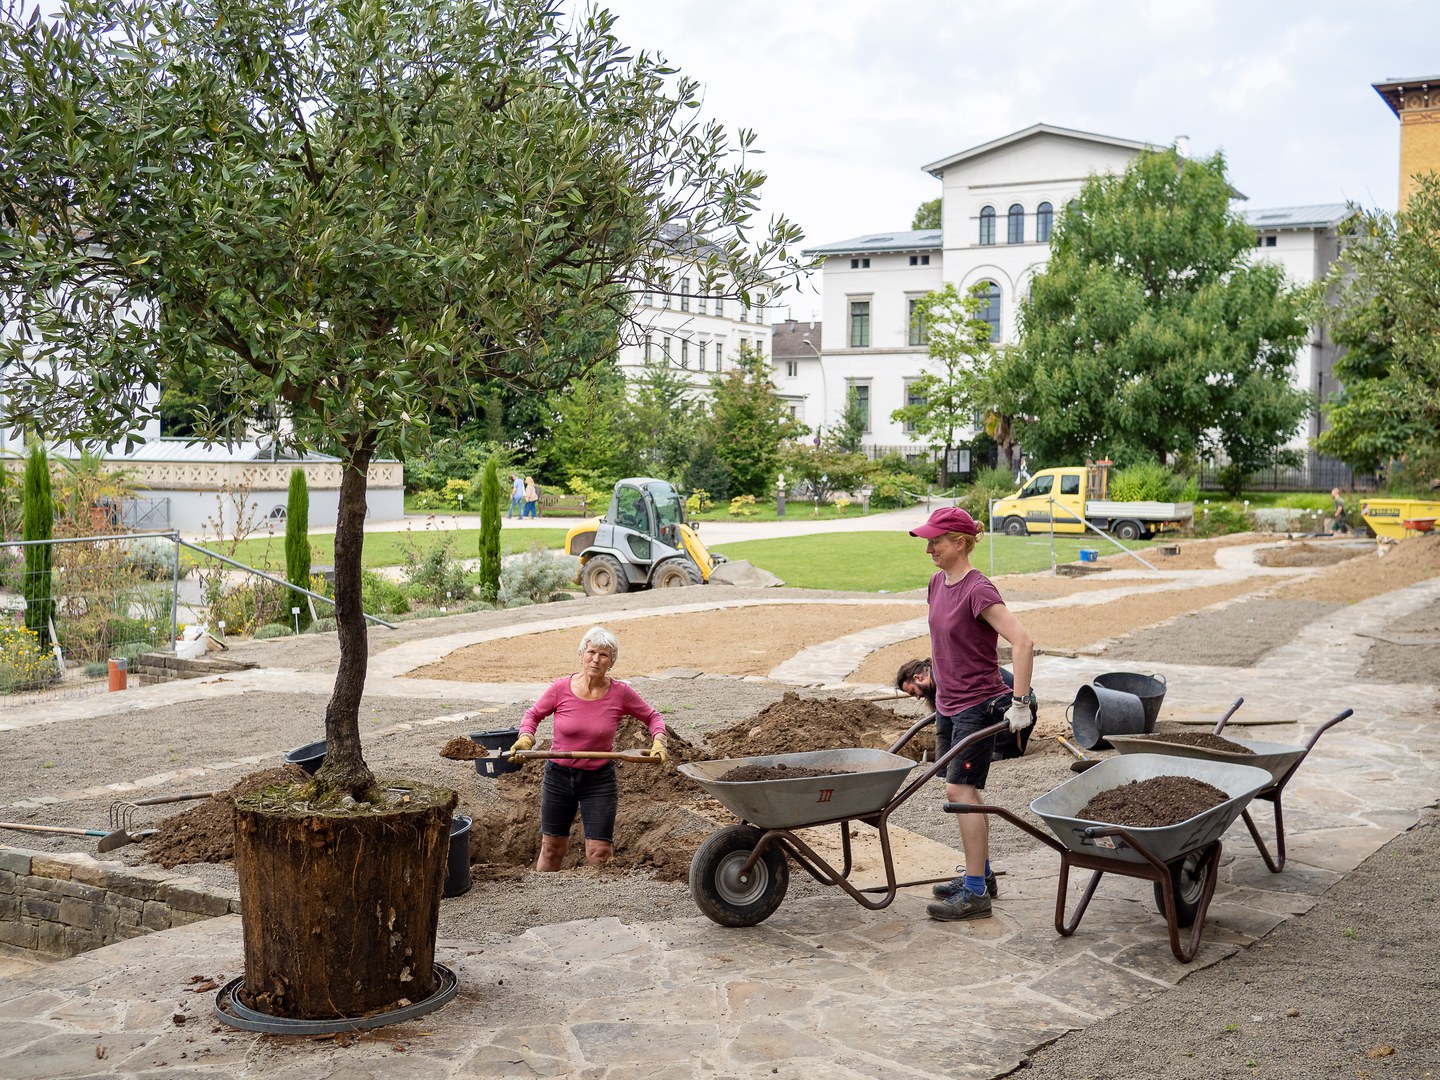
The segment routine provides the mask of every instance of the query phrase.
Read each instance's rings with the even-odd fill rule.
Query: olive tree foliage
[[[984,297],[986,286],[981,282],[963,294],[949,281],[942,288],[926,294],[915,303],[914,317],[923,329],[931,365],[909,384],[909,394],[920,401],[893,411],[890,419],[910,425],[919,437],[947,450],[956,443],[957,433],[968,428],[976,412],[988,404],[984,396],[985,379],[989,376],[995,353],[991,340],[990,324],[981,317],[989,301]]]
[[[0,21],[0,133],[0,320],[22,328],[0,357],[9,366],[5,420],[84,441],[133,435],[154,410],[145,389],[205,371],[204,387],[237,412],[261,402],[285,402],[294,448],[325,448],[343,461],[334,563],[341,658],[326,715],[327,760],[317,779],[320,790],[364,795],[376,789],[357,736],[367,652],[360,577],[368,468],[378,455],[404,456],[425,446],[431,416],[473,410],[496,382],[540,394],[567,383],[605,355],[584,346],[592,327],[615,324],[609,347],[630,336],[631,294],[663,277],[678,238],[691,238],[706,284],[746,301],[756,288],[773,294],[800,232],[783,218],[752,226],[763,175],[750,166],[751,133],[734,136],[699,115],[697,86],[650,53],[631,53],[613,34],[610,14],[591,10],[567,23],[556,0],[67,0],[57,17],[42,17],[24,0],[9,0]],[[201,433],[224,431],[226,415],[209,416]]]
[[[1342,390],[1323,406],[1329,428],[1318,437],[1318,448],[1365,472],[1385,468],[1388,482],[1412,485],[1440,474],[1440,307],[1436,300],[1440,271],[1440,177],[1433,173],[1421,177],[1408,203],[1395,215],[1375,210],[1352,219],[1331,282],[1340,292],[1332,336],[1345,350],[1336,361],[1334,375],[1342,382]]]
[[[1312,406],[1308,396],[1290,383],[1295,354],[1307,333],[1308,294],[1287,285],[1279,265],[1249,258],[1255,233],[1228,208],[1232,194],[1221,155],[1186,161],[1173,150],[1141,153],[1122,174],[1092,176],[1059,220],[1051,241],[1051,257],[1019,308],[1019,344],[998,357],[991,389],[1002,414],[1012,417],[1015,434],[1035,461],[1070,462],[1108,455],[1121,464],[1191,458],[1204,452],[1224,452],[1239,477],[1272,461]]]

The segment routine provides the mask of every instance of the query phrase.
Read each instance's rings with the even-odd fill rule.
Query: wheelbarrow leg
[[[1171,875],[1167,873],[1161,877],[1159,884],[1163,896],[1164,910],[1172,953],[1181,963],[1191,962],[1198,953],[1206,913],[1216,885],[1222,843],[1216,841],[1209,848],[1205,863],[1206,869],[1205,880],[1190,929],[1189,939],[1183,947],[1180,941],[1180,930]]]
[[[1261,794],[1256,798],[1263,798],[1272,803],[1274,812],[1276,853],[1273,858],[1263,840],[1248,808],[1242,811],[1242,818],[1268,870],[1273,873],[1279,873],[1284,867],[1286,860],[1286,852],[1281,799],[1281,792],[1277,790],[1272,794]]]
[[[1058,933],[1067,937],[1074,934],[1104,874],[1102,870],[1095,870],[1074,911],[1067,922],[1066,915],[1066,904],[1068,896],[1068,882],[1070,866],[1070,860],[1067,853],[1062,855],[1060,874],[1058,883],[1055,916],[1055,927]]]

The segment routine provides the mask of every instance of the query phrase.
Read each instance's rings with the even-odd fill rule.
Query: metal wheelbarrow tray
[[[865,908],[876,911],[889,905],[903,887],[948,879],[934,878],[919,882],[897,882],[888,831],[888,816],[947,767],[966,747],[1009,728],[1003,722],[972,733],[927,767],[894,752],[935,719],[933,713],[912,725],[888,750],[856,748],[692,762],[677,768],[743,821],[714,832],[699,845],[690,865],[689,884],[700,912],[721,925],[737,927],[757,925],[777,909],[788,888],[790,859],[821,884],[839,886]],[[853,867],[850,822],[858,821],[876,829],[886,876],[886,886],[860,889],[848,880]],[[843,771],[821,776],[737,782],[719,780],[726,772],[743,765],[786,766]],[[833,867],[793,830],[838,824],[843,865]],[[922,773],[905,784],[911,771],[919,768]]]
[[[1326,731],[1353,714],[1353,710],[1346,709],[1317,729],[1305,746],[1299,746],[1225,735],[1232,741],[1253,750],[1251,755],[1167,741],[1164,734],[1116,736],[1109,740],[1122,755],[1141,754],[1157,754],[1210,762],[1253,766],[1267,771],[1272,780],[1254,797],[1271,803],[1273,807],[1276,851],[1273,857],[1262,838],[1247,806],[1241,816],[1267,868],[1274,874],[1283,870],[1286,858],[1282,803],[1283,790],[1304,759]],[[1228,720],[1243,699],[1239,699],[1215,727],[1214,734],[1220,735]]]
[[[1205,914],[1215,887],[1221,849],[1220,837],[1253,798],[1272,781],[1269,773],[1253,766],[1185,759],[1155,754],[1134,754],[1104,760],[1032,802],[1030,807],[1052,829],[1053,837],[1001,806],[946,803],[945,810],[957,813],[981,812],[999,815],[1061,853],[1054,926],[1063,937],[1074,934],[1104,873],[1114,873],[1152,881],[1157,908],[1166,919],[1172,953],[1182,962],[1190,962],[1198,952]],[[1222,803],[1184,821],[1164,827],[1146,828],[1119,826],[1080,817],[1079,813],[1097,793],[1132,782],[1167,775],[1187,776],[1215,786],[1228,796]],[[1070,867],[1074,866],[1094,872],[1072,915],[1065,917]],[[1189,941],[1181,943],[1180,929],[1190,927]]]

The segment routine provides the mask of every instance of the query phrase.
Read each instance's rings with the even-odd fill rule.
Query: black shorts
[[[583,769],[566,766],[547,761],[544,768],[541,792],[540,831],[543,835],[568,838],[578,809],[583,824],[585,839],[613,843],[614,824],[618,807],[618,781],[614,761],[608,761],[598,769]]]
[[[1012,694],[1006,693],[965,710],[953,717],[937,712],[936,721],[937,760],[945,755],[956,744],[981,729],[992,726],[1003,719],[1012,699]],[[988,771],[995,745],[994,735],[970,744],[950,761],[946,770],[946,783],[971,786],[983,791],[988,775]]]

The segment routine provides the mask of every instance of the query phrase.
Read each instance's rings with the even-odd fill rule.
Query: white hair
[[[618,640],[612,632],[601,626],[596,626],[588,630],[581,640],[577,652],[582,655],[591,646],[608,651],[613,661],[618,662],[620,649]]]

